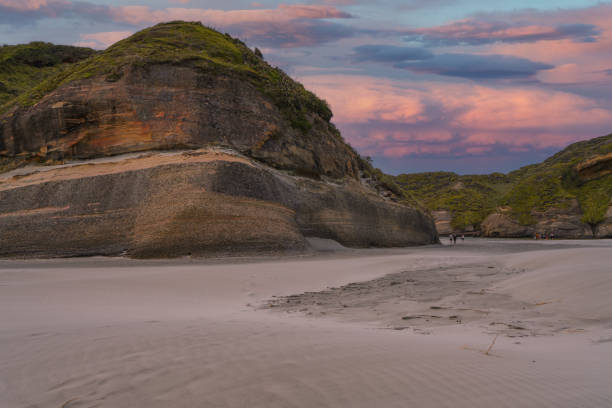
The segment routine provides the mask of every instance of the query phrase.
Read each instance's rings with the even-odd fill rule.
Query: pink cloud
[[[43,7],[48,5],[48,0],[0,0],[0,5],[17,11],[26,11],[37,10]]]
[[[576,41],[583,41],[587,39],[591,39],[600,33],[596,26],[586,24],[556,25],[531,24],[523,22],[513,24],[507,21],[483,21],[472,19],[466,19],[442,26],[413,30],[409,32],[412,39],[418,39],[433,45],[459,45],[463,44],[476,45],[501,42],[506,43],[517,43],[569,39]]]
[[[515,151],[535,149],[560,148],[574,141],[607,133],[612,122],[612,111],[601,107],[597,101],[565,92],[524,86],[498,88],[478,85],[426,82],[417,83],[363,76],[341,75],[313,75],[300,78],[304,84],[329,102],[335,114],[334,118],[347,140],[365,154],[397,158],[408,155],[440,154],[460,156],[465,155],[485,155],[496,146]]]
[[[248,23],[287,23],[295,20],[307,19],[349,18],[351,16],[331,6],[317,5],[297,5],[281,5],[274,9],[226,10],[201,9],[193,8],[169,8],[161,10],[154,10],[147,6],[123,6],[114,8],[112,14],[115,20],[132,24],[153,23],[174,20],[198,20],[214,26],[225,26]]]
[[[492,13],[480,14],[469,20],[463,21],[467,33],[485,25],[489,21],[504,21],[512,28],[506,33],[499,32],[499,36],[520,36],[519,30],[525,30],[524,35],[539,33],[545,34],[547,29],[580,25],[596,27],[598,34],[592,41],[581,42],[572,37],[556,38],[551,34],[546,41],[520,42],[499,42],[484,44],[477,49],[480,54],[499,54],[535,60],[555,65],[555,69],[538,72],[537,78],[543,82],[556,84],[571,83],[610,83],[606,72],[612,65],[612,3],[603,3],[589,8],[548,11],[526,11],[510,13]],[[446,26],[450,30],[454,25],[460,35],[459,22]],[[523,24],[515,28],[513,24]]]
[[[115,31],[111,32],[104,32],[84,34],[80,34],[81,40],[74,45],[80,46],[84,46],[93,48],[102,49],[106,48],[114,43],[130,36],[133,32],[125,31]]]
[[[497,12],[479,13],[468,18],[443,25],[412,30],[406,32],[411,38],[435,45],[478,45],[496,43],[534,43],[542,41],[548,41],[569,40],[575,42],[596,42],[604,28],[611,26],[612,4],[601,3],[591,7],[575,9],[563,9],[539,11],[533,9],[521,10],[510,12]]]
[[[382,79],[373,80],[369,77],[355,76],[320,76],[307,76],[303,78],[304,83],[310,88],[330,102],[334,108],[334,114],[337,121],[342,122],[362,123],[374,120],[392,121],[403,123],[414,123],[420,119],[424,109],[418,92],[398,85],[397,81]]]
[[[148,6],[134,5],[109,8],[109,14],[114,21],[135,25],[152,24],[160,22],[176,20],[200,21],[207,25],[228,31],[244,39],[253,41],[259,44],[271,44],[280,48],[307,46],[333,41],[352,35],[353,30],[349,27],[328,21],[328,19],[345,19],[353,16],[332,6],[295,4],[291,5],[281,5],[273,9],[255,9],[225,10],[190,8],[170,8],[159,10],[152,9]]]
[[[329,21],[331,19],[347,19],[353,16],[330,5],[302,4],[280,5],[274,8],[224,10],[199,8],[173,7],[162,9],[154,9],[145,5],[132,5],[118,6],[100,5],[86,1],[54,0],[0,0],[0,8],[15,15],[16,19],[7,19],[12,23],[17,24],[24,19],[34,21],[45,18],[57,18],[61,17],[72,18],[79,17],[89,19],[111,20],[117,22],[140,26],[175,20],[200,21],[207,25],[232,33],[246,40],[254,42],[261,46],[266,44],[282,48],[313,45],[333,41],[353,35],[355,30],[348,26]],[[184,4],[186,0],[176,0]]]
[[[399,158],[407,156],[415,155],[430,154],[447,154],[451,152],[451,147],[442,145],[418,145],[414,145],[404,146],[393,146],[387,147],[382,150],[382,155],[391,158]]]

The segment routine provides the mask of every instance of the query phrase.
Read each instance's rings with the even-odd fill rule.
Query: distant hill
[[[46,79],[60,72],[73,64],[89,57],[97,53],[93,49],[40,42],[32,42],[28,44],[14,45],[5,45],[0,47],[0,106],[35,87]]]
[[[485,235],[500,236],[528,236],[538,232],[567,236],[584,237],[597,232],[605,222],[612,193],[612,135],[574,143],[541,163],[527,166],[507,174],[496,173],[488,175],[460,175],[442,172],[434,173],[403,174],[395,177],[396,183],[405,191],[418,199],[439,218],[438,227],[444,226],[440,232],[482,230]],[[506,229],[495,225],[494,219],[508,224]],[[563,218],[566,225],[552,225]],[[450,218],[450,224],[441,222],[442,218]]]
[[[506,175],[499,173],[488,175],[473,175],[461,176],[451,172],[427,172],[429,173],[402,174],[394,178],[397,185],[421,202],[426,208],[432,211],[450,211],[453,215],[451,223],[453,229],[464,230],[471,226],[477,227],[487,215],[494,211],[498,204],[500,196],[510,189],[513,181]]]

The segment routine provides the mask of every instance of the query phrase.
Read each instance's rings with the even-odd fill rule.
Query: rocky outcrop
[[[604,155],[598,155],[575,166],[575,169],[581,182],[585,182],[603,177],[612,174],[612,153]]]
[[[576,199],[567,200],[566,206],[560,208],[554,207],[545,211],[532,211],[532,215],[537,222],[534,228],[536,232],[544,233],[548,234],[553,233],[555,237],[571,239],[586,238],[593,238],[593,233],[592,228],[587,224],[582,221],[583,214]]]
[[[534,227],[522,225],[513,219],[508,213],[498,212],[488,215],[481,224],[481,234],[486,237],[505,237],[512,238],[533,236],[534,232]]]
[[[135,257],[171,257],[187,255],[215,255],[302,251],[308,248],[305,237],[317,237],[333,239],[347,246],[402,246],[438,242],[433,220],[419,211],[384,199],[357,180],[319,181],[286,174],[233,152],[207,149],[187,152],[149,153],[136,157],[120,157],[111,161],[102,159],[75,165],[22,169],[3,175],[0,182],[0,256],[40,256],[129,255]]]
[[[508,208],[500,209],[496,212],[486,217],[481,226],[483,236],[492,237],[532,237],[535,233],[544,234],[553,234],[557,238],[575,239],[580,238],[593,238],[593,233],[592,228],[587,224],[582,221],[582,212],[576,200],[572,199],[567,201],[564,207],[555,207],[542,211],[532,211],[531,216],[534,222],[528,225],[522,225],[512,217],[511,209]]]
[[[64,85],[47,95],[33,107],[18,107],[0,117],[0,154],[7,156],[34,155],[44,160],[84,159],[139,151],[196,148],[207,146],[226,146],[279,168],[294,170],[300,173],[336,177],[357,177],[359,167],[356,155],[333,130],[329,123],[312,112],[308,118],[311,128],[306,132],[291,126],[272,102],[252,84],[228,73],[219,72],[214,75],[188,67],[160,64],[144,67],[134,66],[126,68],[121,79],[110,83],[103,77],[79,80]]]
[[[452,214],[450,211],[442,210],[436,211],[431,211],[431,214],[434,219],[435,224],[437,230],[440,235],[446,235],[452,233],[453,229],[451,225],[452,218]]]
[[[595,238],[612,238],[612,201],[611,199],[609,206],[605,215],[605,220],[599,224],[595,228]]]

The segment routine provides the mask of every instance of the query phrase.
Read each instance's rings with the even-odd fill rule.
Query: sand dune
[[[216,407],[599,407],[612,406],[612,340],[611,307],[605,293],[611,293],[612,242],[578,243],[539,244],[524,241],[510,245],[499,241],[469,240],[463,246],[359,251],[352,250],[298,258],[212,262],[193,260],[144,262],[116,259],[91,259],[0,262],[0,407]],[[447,313],[445,309],[431,309],[432,304],[455,308],[472,296],[496,318],[534,320],[534,327],[570,324],[572,329],[514,338],[481,316],[450,324],[402,321],[401,315],[422,308],[430,313]],[[363,291],[365,306],[359,304],[357,295],[341,314],[323,302],[309,312],[282,308],[262,309],[271,300],[308,292],[328,294],[355,281],[374,288],[371,292]],[[425,288],[411,300],[377,286],[386,274],[407,275]],[[448,276],[469,282],[441,285],[436,292],[436,280]],[[397,316],[408,328],[393,331]],[[499,336],[489,355],[484,354],[497,332]],[[485,294],[466,294],[482,286]],[[525,311],[515,305],[534,305]]]

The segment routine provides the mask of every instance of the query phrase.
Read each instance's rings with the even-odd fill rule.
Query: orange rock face
[[[90,158],[140,151],[197,148],[214,145],[226,146],[276,167],[338,178],[346,176],[357,177],[358,162],[356,155],[333,130],[328,122],[313,113],[309,118],[310,129],[306,131],[293,128],[267,98],[249,82],[221,74],[207,74],[190,68],[167,65],[155,65],[144,68],[132,67],[118,82],[108,82],[102,77],[69,83],[49,94],[33,107],[16,109],[0,117],[0,154],[8,157],[35,155],[47,159]]]

